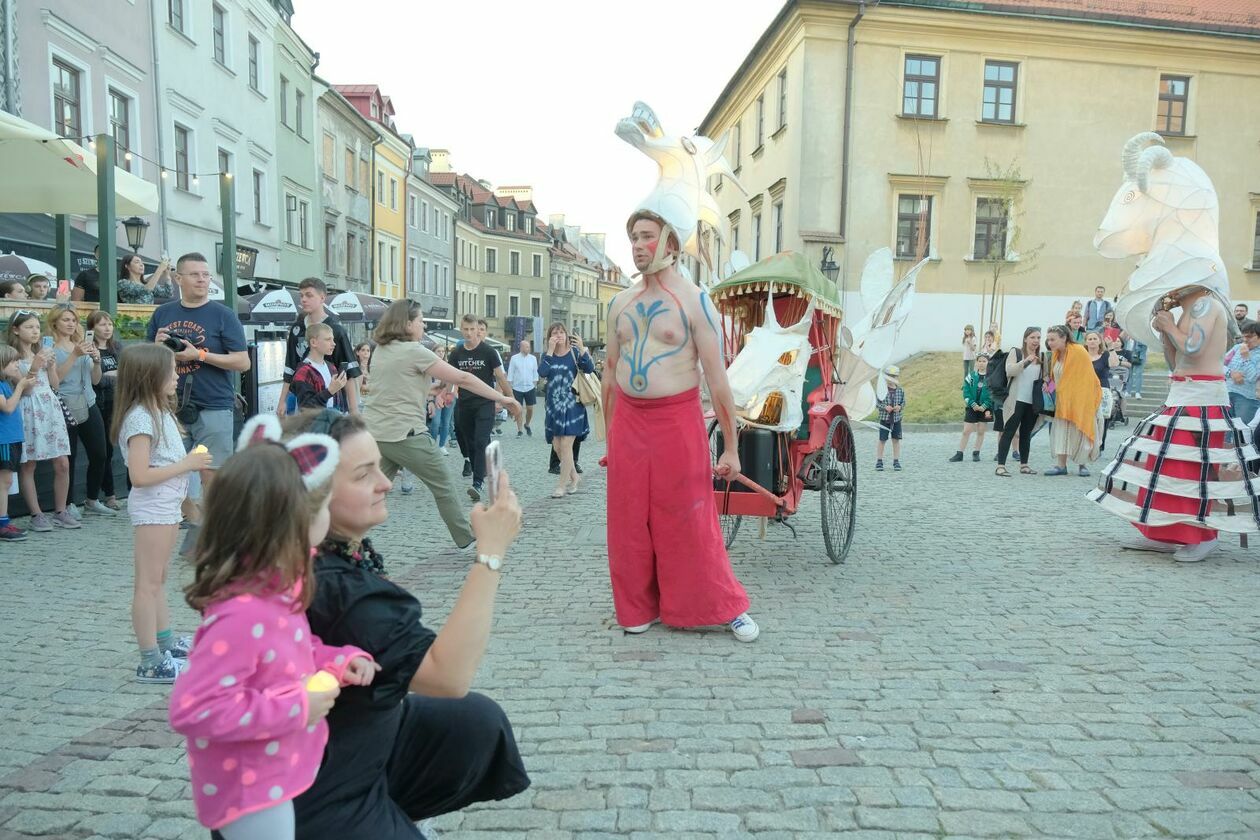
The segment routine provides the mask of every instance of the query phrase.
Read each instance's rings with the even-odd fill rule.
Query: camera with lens
[[[184,349],[185,342],[191,345],[193,342],[190,337],[178,332],[169,332],[167,336],[162,342],[164,346],[177,353]]]

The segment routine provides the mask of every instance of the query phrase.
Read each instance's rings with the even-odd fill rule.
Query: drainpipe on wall
[[[17,87],[15,77],[16,64],[14,54],[16,41],[13,32],[16,16],[14,6],[14,0],[0,0],[0,19],[3,25],[4,77],[4,108],[16,116],[20,116],[19,109],[17,103]]]
[[[369,294],[376,295],[377,248],[378,248],[376,224],[376,206],[377,202],[376,183],[377,147],[383,141],[383,137],[379,136],[372,143],[372,150],[370,179],[371,187],[371,236],[369,248],[370,256]]]
[[[168,255],[172,250],[167,228],[166,182],[161,177],[161,170],[165,160],[163,139],[164,135],[164,125],[162,117],[162,95],[160,81],[158,40],[157,35],[159,23],[156,0],[150,0],[151,46],[153,66],[156,147],[159,170],[157,181],[159,201],[159,228],[164,250]]]
[[[842,137],[842,170],[840,234],[842,241],[846,243],[843,260],[841,299],[842,305],[847,287],[849,252],[847,245],[849,200],[852,107],[854,85],[853,81],[855,64],[856,30],[866,11],[866,0],[859,0],[857,13],[849,24],[846,51],[846,73],[845,98]],[[878,5],[879,0],[874,0],[874,5]]]

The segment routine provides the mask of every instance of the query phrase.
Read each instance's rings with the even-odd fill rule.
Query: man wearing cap
[[[884,378],[887,384],[887,392],[883,399],[877,400],[880,427],[876,466],[876,471],[883,471],[885,445],[891,436],[892,441],[893,459],[892,467],[894,471],[902,471],[900,457],[902,434],[902,419],[905,403],[905,393],[899,384],[899,366],[891,365],[884,370]]]
[[[732,570],[720,530],[714,498],[713,472],[699,391],[701,366],[725,443],[716,469],[719,476],[733,481],[740,471],[733,401],[722,357],[717,313],[707,295],[683,278],[675,268],[681,244],[673,227],[657,213],[640,209],[629,218],[627,229],[640,279],[610,302],[608,318],[610,325],[603,378],[603,402],[607,426],[608,510],[607,530],[611,584],[617,619],[627,633],[643,633],[659,621],[682,628],[726,623],[739,641],[754,641],[760,630],[747,613],[749,599]]]

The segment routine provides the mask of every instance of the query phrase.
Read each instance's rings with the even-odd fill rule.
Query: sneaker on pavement
[[[653,626],[660,623],[661,619],[658,617],[644,624],[633,626],[623,626],[624,633],[629,634],[636,635],[644,633],[650,629]]]
[[[415,488],[414,481],[410,480],[402,481],[401,483],[400,489],[402,494],[409,495],[413,492]]]
[[[123,505],[116,499],[107,499],[102,503],[110,509],[116,512],[123,510]]]
[[[158,663],[150,665],[139,664],[136,669],[136,681],[141,683],[162,684],[173,683],[178,676],[182,669],[180,665],[168,652]]]
[[[883,460],[877,460],[875,466],[876,471],[884,471],[884,464]]]
[[[759,627],[753,619],[746,613],[742,613],[730,622],[729,627],[739,641],[744,642],[751,642],[757,639],[759,635]]]
[[[37,532],[49,532],[53,530],[52,518],[45,514],[41,514],[31,517],[30,524],[30,530]]]
[[[893,462],[892,467],[894,471],[902,471],[902,466],[900,461],[895,459]]]
[[[1174,561],[1190,563],[1202,561],[1219,546],[1219,540],[1215,538],[1207,541],[1192,545],[1184,545],[1176,549],[1174,553]]]
[[[518,430],[517,437],[517,438],[521,438],[524,434],[522,430]]]
[[[1163,553],[1173,553],[1180,547],[1179,544],[1154,540],[1144,536],[1136,536],[1123,543],[1121,549],[1136,551],[1145,551]]]
[[[449,457],[450,452],[448,448],[444,447],[439,447],[439,450],[444,457]]]
[[[980,452],[977,450],[972,453],[972,462],[978,462],[981,460],[980,456]]]
[[[66,512],[77,521],[82,521],[82,512],[80,508],[74,504],[72,503],[67,505]]]
[[[527,436],[531,436],[532,438],[532,431],[529,424],[526,424],[524,428]]]
[[[0,541],[6,541],[13,542],[26,540],[28,536],[26,531],[18,528],[11,524],[0,526]]]
[[[83,509],[85,513],[113,516],[117,516],[117,511],[98,500],[93,499],[86,501]]]
[[[54,514],[51,518],[52,523],[57,526],[67,529],[78,529],[82,527],[78,519],[75,518],[68,509],[67,510]]]
[[[172,647],[167,650],[174,659],[187,659],[192,648],[193,638],[190,636],[179,636],[174,639]]]
[[[470,498],[473,502],[477,502],[481,500],[482,492],[482,488],[480,484],[475,483],[470,486],[467,492]]]
[[[1081,477],[1090,477],[1091,473],[1084,465],[1080,465],[1078,469],[1078,475]]]
[[[462,477],[471,477],[473,472],[473,468],[471,460],[465,458],[462,473]]]
[[[574,466],[575,472],[580,475],[582,475],[583,471],[579,463],[575,459]]]

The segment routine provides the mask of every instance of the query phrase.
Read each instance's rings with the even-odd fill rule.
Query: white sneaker
[[[1207,541],[1192,545],[1183,545],[1174,552],[1174,559],[1179,562],[1200,562],[1219,546],[1219,540],[1215,538]]]
[[[759,635],[759,627],[753,619],[746,613],[742,613],[730,622],[729,626],[737,639],[742,642],[751,642],[757,639]]]
[[[653,626],[661,622],[659,617],[647,623],[635,626],[623,627],[623,631],[627,634],[632,634],[636,635],[641,634],[647,631]]]
[[[116,516],[117,512],[98,500],[87,500],[83,509],[85,513],[98,514],[110,516]]]
[[[439,450],[444,457],[449,457],[450,453],[449,449],[446,447],[439,447]]]
[[[82,521],[82,511],[74,503],[68,503],[65,511],[74,519],[77,521]]]
[[[1164,553],[1172,553],[1178,550],[1179,544],[1158,541],[1139,535],[1126,542],[1121,546],[1123,550],[1142,551]]]

